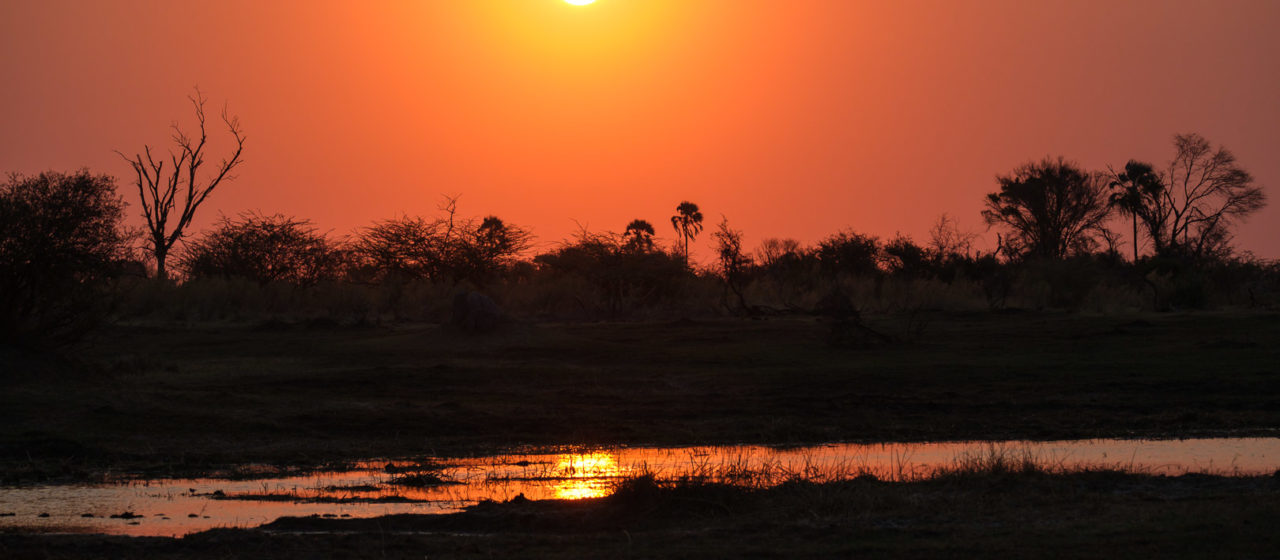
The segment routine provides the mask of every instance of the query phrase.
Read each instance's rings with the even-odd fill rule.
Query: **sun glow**
[[[612,490],[613,480],[625,474],[625,470],[619,465],[615,456],[607,453],[561,454],[554,471],[562,478],[556,485],[554,490],[556,499],[577,499],[601,497],[608,495]]]
[[[564,0],[569,4],[577,6],[583,6],[591,4],[595,2],[595,0]]]

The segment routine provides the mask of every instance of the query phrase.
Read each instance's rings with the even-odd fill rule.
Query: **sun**
[[[591,4],[597,0],[564,0],[569,4],[577,6],[583,6]]]

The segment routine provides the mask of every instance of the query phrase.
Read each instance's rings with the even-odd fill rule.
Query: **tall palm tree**
[[[1146,217],[1151,211],[1150,205],[1163,188],[1163,182],[1151,164],[1131,160],[1126,164],[1123,172],[1114,173],[1114,180],[1109,184],[1113,191],[1109,198],[1108,204],[1131,218],[1134,252],[1133,260],[1137,263],[1139,246],[1138,235],[1138,221],[1141,216],[1146,222]]]
[[[703,216],[696,204],[688,201],[682,201],[677,208],[677,214],[671,217],[671,223],[682,241],[682,253],[686,268],[689,264],[689,243],[702,229]]]

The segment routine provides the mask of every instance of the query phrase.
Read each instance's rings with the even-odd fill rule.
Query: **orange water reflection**
[[[560,455],[555,468],[562,473],[563,478],[554,486],[554,497],[558,499],[580,499],[606,496],[612,491],[612,480],[625,476],[632,469],[620,467],[616,453],[594,452],[590,453],[566,454]]]
[[[464,459],[365,462],[350,470],[256,480],[195,479],[126,480],[116,484],[43,486],[0,489],[0,514],[0,529],[18,527],[33,530],[155,536],[177,536],[219,527],[249,527],[261,525],[283,516],[368,517],[391,514],[430,514],[454,512],[483,500],[506,501],[521,495],[530,500],[594,498],[609,495],[620,479],[649,473],[660,479],[700,478],[763,487],[797,477],[820,481],[870,474],[882,480],[919,480],[942,468],[997,455],[1063,470],[1098,467],[1171,475],[1192,472],[1244,475],[1269,474],[1280,468],[1280,438],[1222,438],[1192,440],[1099,440],[1043,442],[980,442],[841,444],[781,449],[751,446],[671,448],[633,448],[520,454]],[[405,485],[415,475],[427,484]]]

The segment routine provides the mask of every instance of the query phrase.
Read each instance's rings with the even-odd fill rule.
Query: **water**
[[[713,476],[720,480],[768,486],[798,475],[818,481],[872,474],[883,480],[916,480],[963,460],[997,453],[1017,459],[1026,457],[1052,469],[1070,470],[1088,467],[1105,467],[1154,474],[1176,475],[1191,472],[1233,475],[1271,474],[1280,468],[1280,438],[1220,438],[1184,440],[1091,440],[1039,442],[983,442],[839,444],[783,449],[749,446],[669,448],[627,448],[556,453],[520,454],[464,459],[364,462],[350,470],[254,480],[198,479],[122,480],[113,484],[35,486],[0,489],[0,515],[0,528],[77,533],[98,533],[143,536],[178,536],[213,528],[258,526],[284,516],[367,517],[405,513],[432,514],[454,512],[483,500],[505,501],[521,494],[530,499],[577,499],[607,495],[619,479],[650,472],[661,478]],[[397,483],[398,478],[421,473],[450,483],[407,486]]]

